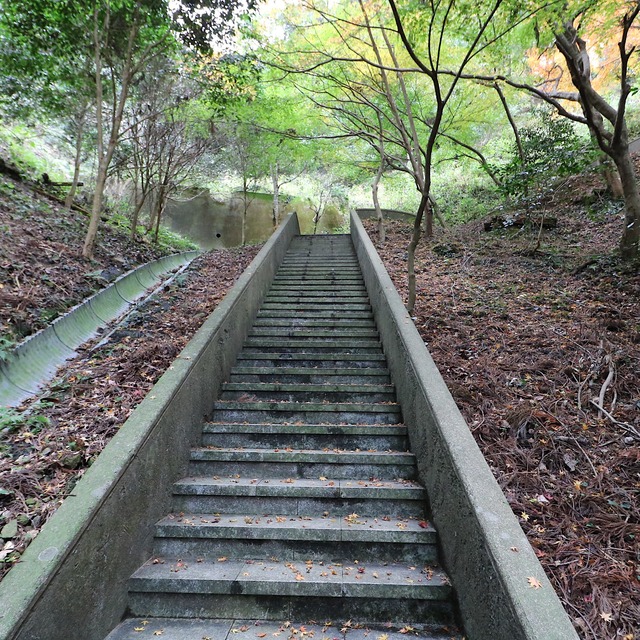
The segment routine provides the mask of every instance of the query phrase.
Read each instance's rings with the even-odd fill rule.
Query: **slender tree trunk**
[[[621,256],[623,260],[634,260],[639,256],[640,233],[640,193],[632,160],[627,146],[625,152],[616,153],[613,157],[622,184],[625,204],[625,214],[623,234],[620,243]]]
[[[154,241],[157,245],[159,236],[159,230],[163,212],[165,211],[167,197],[166,196],[166,190],[164,185],[161,185],[160,192],[158,198],[156,212],[156,217],[154,237]]]
[[[107,168],[103,163],[99,163],[97,179],[96,180],[95,191],[92,204],[91,216],[88,229],[85,238],[82,254],[84,258],[91,259],[93,255],[93,249],[95,244],[100,217],[102,209],[103,195],[107,177]]]
[[[386,237],[384,219],[378,196],[378,189],[380,181],[381,180],[384,168],[384,158],[382,158],[372,184],[372,197],[376,214],[378,233],[378,238],[380,243],[385,243]]]
[[[425,210],[425,236],[430,239],[433,238],[433,217],[434,219],[433,210],[430,200],[428,198]]]
[[[67,210],[70,210],[76,193],[79,180],[81,166],[82,146],[83,142],[86,113],[86,106],[79,115],[77,125],[74,164],[74,172],[71,187],[65,199],[65,206]]]
[[[272,215],[273,227],[276,228],[280,221],[279,187],[279,162],[277,161],[271,165],[271,175],[273,191],[273,202]]]
[[[615,166],[612,165],[611,160],[606,154],[602,154],[603,156],[599,162],[602,174],[602,175],[613,198],[618,199],[624,198],[625,193],[620,176]]]
[[[247,190],[248,188],[246,176],[243,176],[243,213],[242,218],[241,241],[241,245],[245,247],[246,239],[246,220],[248,208],[248,197]]]
[[[422,234],[422,219],[428,204],[428,195],[423,194],[416,216],[414,223],[413,232],[411,240],[407,250],[408,297],[406,308],[410,314],[414,311],[416,300],[415,256],[416,251]]]

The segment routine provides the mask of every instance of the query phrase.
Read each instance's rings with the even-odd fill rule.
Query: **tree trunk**
[[[382,210],[380,206],[378,195],[378,189],[384,168],[384,158],[382,158],[372,184],[372,197],[376,214],[378,233],[378,239],[380,243],[385,243],[386,239],[384,220]]]
[[[76,193],[79,180],[81,164],[82,147],[85,121],[85,112],[83,111],[79,118],[76,134],[76,139],[74,165],[74,171],[71,188],[70,188],[65,200],[65,206],[67,210],[70,210]]]
[[[617,169],[613,166],[609,157],[603,154],[604,156],[600,161],[600,165],[603,177],[611,194],[614,199],[624,199],[624,191],[621,179]]]
[[[101,162],[99,164],[94,196],[93,198],[91,215],[89,225],[85,239],[82,254],[84,258],[89,259],[93,258],[93,250],[97,235],[98,226],[102,209],[103,195],[107,177],[107,166]]]
[[[246,176],[243,176],[243,213],[242,218],[241,241],[241,245],[245,247],[246,239],[246,220],[248,208],[248,201],[247,192],[248,186]]]
[[[428,198],[425,210],[426,215],[425,218],[425,236],[430,239],[433,238],[433,209],[431,203]]]
[[[419,243],[422,233],[421,225],[423,216],[428,203],[428,195],[423,194],[416,216],[414,223],[413,232],[411,240],[407,250],[408,297],[406,308],[410,314],[414,311],[416,300],[415,258],[415,252]]]
[[[274,229],[277,228],[280,221],[279,189],[279,163],[277,161],[271,165],[271,174],[273,190],[273,206],[272,213],[273,217],[272,220]]]
[[[620,243],[620,251],[622,259],[626,261],[635,260],[639,254],[640,232],[640,193],[636,180],[636,176],[630,153],[626,145],[626,152],[615,153],[613,157],[622,184],[625,204],[625,214],[623,234]]]

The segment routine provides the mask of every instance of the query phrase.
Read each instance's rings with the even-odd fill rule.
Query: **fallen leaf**
[[[613,620],[613,618],[612,613],[608,612],[602,612],[601,611],[600,616],[605,622],[612,622]]]
[[[542,587],[542,583],[536,578],[531,576],[529,577],[528,578],[528,582],[531,587],[535,589],[538,589]]]

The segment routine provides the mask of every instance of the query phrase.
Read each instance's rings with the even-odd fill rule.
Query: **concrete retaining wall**
[[[26,551],[21,560],[0,583],[0,637],[4,640],[101,640],[119,622],[125,611],[128,578],[151,554],[153,524],[171,510],[171,484],[186,471],[190,448],[200,437],[203,416],[209,414],[222,382],[226,379],[292,237],[298,233],[297,217],[291,216],[267,243],[239,280],[112,440]]]
[[[409,429],[412,449],[417,458],[420,479],[426,487],[431,501],[432,519],[439,533],[443,562],[457,591],[463,623],[469,640],[576,640],[578,636],[500,489],[410,317],[357,215],[351,215],[351,232],[372,304],[405,422]],[[533,588],[528,581],[531,576],[541,583],[541,588]]]
[[[25,399],[37,393],[41,386],[55,375],[57,368],[74,355],[76,349],[96,334],[98,329],[117,318],[146,293],[148,289],[158,285],[170,270],[186,265],[198,255],[197,250],[166,256],[141,266],[120,277],[113,283],[71,309],[44,329],[33,335],[17,346],[7,361],[0,364],[0,406],[17,406]]]

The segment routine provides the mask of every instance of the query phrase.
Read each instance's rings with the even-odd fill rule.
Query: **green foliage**
[[[494,167],[502,185],[501,189],[505,195],[520,198],[549,187],[555,179],[577,173],[586,167],[595,158],[593,150],[585,149],[584,142],[577,136],[571,123],[565,119],[542,113],[539,124],[520,129],[523,157],[521,157],[515,142],[512,148],[512,158],[508,163]]]
[[[27,414],[8,407],[0,407],[0,435],[7,435],[22,429],[27,429],[36,435],[42,428],[49,425],[50,421],[46,416]]]

